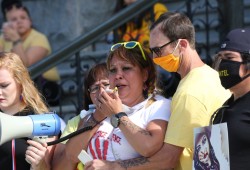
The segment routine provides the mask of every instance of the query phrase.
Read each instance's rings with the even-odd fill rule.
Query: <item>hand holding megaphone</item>
[[[21,116],[13,116],[5,114],[0,112],[0,145],[12,139],[18,138],[29,137],[34,137],[38,140],[45,137],[52,136],[57,136],[60,132],[61,128],[61,124],[60,119],[58,115],[54,113],[39,114],[35,115]]]

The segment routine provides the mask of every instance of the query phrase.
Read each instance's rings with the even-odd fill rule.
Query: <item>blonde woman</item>
[[[14,53],[1,52],[0,55],[0,109],[3,113],[14,116],[25,116],[33,114],[40,114],[45,113],[49,111],[41,96],[30,77],[29,73],[27,69],[18,55]],[[13,170],[31,170],[29,169],[38,170],[44,169],[42,170],[50,169],[50,163],[51,155],[53,150],[53,146],[47,147],[47,145],[30,140],[27,138],[22,138],[18,139],[14,139],[11,141],[7,142],[0,146],[0,169]],[[48,140],[55,140],[55,137],[51,138]]]

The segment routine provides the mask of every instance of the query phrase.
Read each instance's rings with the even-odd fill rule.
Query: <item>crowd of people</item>
[[[0,169],[24,170],[28,169],[39,170],[76,170],[90,170],[97,169],[108,170],[112,169],[121,170],[135,170],[168,169],[183,170],[200,169],[200,167],[209,167],[215,169],[220,169],[220,165],[209,139],[211,134],[206,131],[194,139],[194,128],[209,126],[209,123],[217,124],[226,122],[228,127],[230,163],[230,169],[235,170],[241,169],[245,170],[250,168],[249,155],[249,127],[250,108],[249,104],[250,98],[250,28],[241,28],[230,31],[221,45],[214,62],[215,69],[209,66],[201,60],[195,45],[195,28],[191,21],[185,14],[177,12],[169,12],[165,11],[153,20],[148,31],[148,50],[145,44],[137,39],[122,40],[118,43],[114,43],[111,47],[105,63],[98,63],[89,70],[84,82],[84,88],[89,107],[96,106],[90,111],[84,110],[69,121],[60,138],[63,138],[86,127],[90,127],[90,129],[55,145],[48,146],[46,142],[37,142],[28,138],[14,139],[5,143],[0,146]],[[50,53],[49,43],[43,35],[31,27],[31,20],[28,10],[22,5],[16,4],[10,8],[4,8],[4,12],[7,23],[3,25],[3,34],[0,40],[0,57],[0,109],[3,113],[14,116],[23,116],[46,113],[50,110],[42,95],[37,89],[26,68]],[[163,96],[157,82],[159,78],[157,67],[161,67],[165,72],[180,74],[180,82],[171,100]],[[199,155],[202,150],[193,146],[206,145],[214,159],[208,160],[209,163],[199,162]],[[41,38],[38,43],[28,47],[24,47],[32,34]],[[92,161],[82,162],[78,157],[82,150],[85,150]],[[122,5],[128,5],[135,1],[122,1]],[[58,136],[50,137],[47,142],[57,139]],[[193,159],[198,161],[193,166]]]

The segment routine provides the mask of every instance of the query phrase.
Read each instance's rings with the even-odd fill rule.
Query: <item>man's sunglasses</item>
[[[138,44],[139,49],[140,48],[142,56],[143,56],[144,60],[146,60],[146,57],[144,52],[139,42],[135,41],[130,41],[128,42],[118,43],[111,46],[111,51],[114,51],[120,47],[123,46],[128,49],[132,49],[136,47]]]
[[[168,45],[177,40],[173,40],[171,41],[170,41],[163,45],[159,47],[149,48],[152,53],[154,53],[159,57],[163,56],[162,55],[162,51],[161,53],[162,49],[163,48]]]

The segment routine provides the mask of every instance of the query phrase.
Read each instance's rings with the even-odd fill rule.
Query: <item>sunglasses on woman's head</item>
[[[123,46],[128,49],[132,49],[136,47],[138,45],[141,51],[142,55],[145,61],[146,59],[146,57],[144,52],[139,42],[135,41],[130,41],[128,42],[118,43],[111,46],[111,51],[114,51],[120,47]]]

